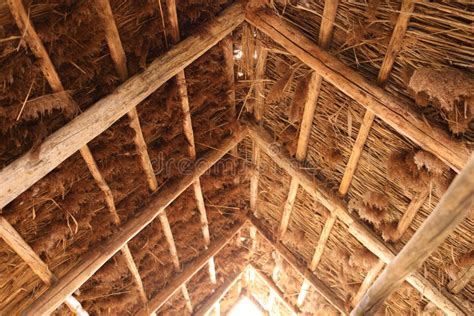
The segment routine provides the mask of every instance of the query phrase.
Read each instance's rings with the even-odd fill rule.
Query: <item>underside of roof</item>
[[[184,315],[226,314],[243,295],[253,300],[263,314],[274,315],[382,315],[470,315],[474,311],[473,196],[474,103],[473,44],[474,5],[464,1],[284,0],[239,1],[225,0],[8,0],[0,4],[0,284],[0,315],[103,315]],[[441,218],[441,211],[452,210],[431,232],[439,228],[440,240],[421,248],[424,226]],[[383,298],[380,290],[403,264],[413,259],[413,266]],[[422,255],[416,261],[408,255],[413,244]],[[467,196],[462,205],[454,201],[463,194]]]

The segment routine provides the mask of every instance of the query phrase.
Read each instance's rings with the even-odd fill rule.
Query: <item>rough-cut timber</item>
[[[244,226],[245,222],[240,222],[231,228],[226,235],[212,242],[211,245],[190,264],[183,269],[178,275],[169,282],[168,286],[151,299],[149,303],[149,312],[158,310],[164,304],[179,290],[181,286],[187,282],[208,263],[209,259],[213,257],[223,248],[227,245],[240,230]],[[146,315],[147,310],[143,309],[139,314]]]
[[[6,244],[21,258],[22,258],[25,262],[33,271],[45,284],[50,285],[57,280],[57,279],[49,269],[45,262],[41,259],[21,236],[18,232],[4,217],[0,216],[0,238],[3,239]],[[65,301],[68,307],[77,315],[84,316],[88,315],[79,302],[72,296],[68,296]]]
[[[469,213],[474,203],[474,155],[472,155],[462,172],[456,177],[436,207],[409,241],[400,252],[387,266],[351,313],[351,315],[373,315],[382,305],[386,298],[400,286],[407,276],[417,270],[429,256],[456,228],[465,218]]]
[[[433,153],[455,170],[459,172],[467,162],[470,153],[464,144],[451,138],[444,130],[429,125],[420,114],[411,109],[407,103],[399,98],[393,96],[368,81],[362,76],[329,53],[323,50],[306,37],[300,30],[286,22],[270,10],[262,9],[255,12],[247,12],[246,20],[266,34],[292,54],[317,72],[326,80],[379,117],[401,134],[410,139],[424,149]]]
[[[296,307],[285,297],[283,292],[268,275],[261,271],[257,267],[252,264],[251,263],[251,267],[255,270],[256,274],[265,284],[270,290],[270,292],[273,292],[280,300],[294,315],[298,315],[300,312],[298,308]]]
[[[234,134],[230,137],[222,142],[222,146],[207,153],[197,160],[185,175],[162,189],[152,198],[147,207],[140,211],[138,216],[130,220],[121,227],[117,233],[103,243],[98,247],[92,250],[56,283],[38,298],[28,309],[23,312],[24,315],[35,315],[49,313],[53,311],[63,302],[65,298],[76,290],[84,283],[104,264],[133,237],[152,221],[172,202],[194,182],[198,178],[221,158],[247,135],[247,129],[237,126],[234,130]]]
[[[248,218],[252,224],[266,241],[270,243],[275,250],[305,279],[314,287],[317,292],[321,295],[332,305],[344,315],[348,314],[345,309],[344,304],[331,290],[326,284],[313,274],[313,272],[306,267],[280,242],[275,240],[273,236],[260,221],[251,214],[248,214]]]
[[[275,143],[272,138],[264,129],[254,125],[249,125],[249,132],[251,137],[260,147],[260,149],[270,156],[274,162],[287,172],[292,177],[297,177],[302,187],[332,213],[334,213],[348,228],[349,232],[367,248],[383,261],[387,263],[391,262],[395,257],[394,250],[384,242],[357,219],[349,213],[347,205],[343,200],[335,196],[325,183],[313,177],[307,173],[306,168],[302,167],[299,162],[291,158],[285,151],[284,147]],[[414,273],[405,279],[409,283],[429,300],[433,302],[436,306],[448,314],[464,315],[464,312],[445,294],[444,294],[419,273]]]
[[[404,0],[402,3],[399,15],[388,47],[381,67],[378,76],[377,81],[379,85],[383,86],[388,79],[396,57],[399,51],[412,13],[414,9],[414,4],[412,0]],[[368,109],[364,116],[362,124],[357,137],[342,179],[339,191],[341,195],[346,195],[355,172],[362,152],[375,117],[374,113]]]
[[[228,34],[243,21],[244,17],[243,9],[241,3],[235,3],[205,25],[195,34],[182,41],[152,63],[141,73],[131,78],[119,87],[111,94],[97,102],[91,107],[62,128],[45,139],[35,154],[30,151],[0,171],[3,184],[0,188],[0,208],[3,207],[91,140],[108,128],[116,121],[151,94],[160,86],[203,54]]]
[[[219,304],[220,301],[227,293],[241,278],[243,272],[238,272],[228,277],[224,283],[210,296],[194,314],[194,316],[202,316],[206,315],[215,307],[217,307],[216,315],[220,315],[220,311]]]
[[[464,268],[458,277],[458,278],[453,280],[448,284],[448,288],[451,293],[456,294],[457,294],[463,290],[471,280],[474,276],[474,265],[471,265],[465,269]]]

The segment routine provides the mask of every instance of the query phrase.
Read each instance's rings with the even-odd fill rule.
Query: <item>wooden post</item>
[[[254,265],[250,264],[251,268],[255,271],[257,276],[265,283],[265,285],[269,287],[270,291],[274,293],[276,297],[280,299],[280,300],[288,309],[293,315],[297,315],[301,313],[300,312],[299,309],[295,306],[285,297],[283,292],[275,283],[271,278],[261,271]]]
[[[184,70],[180,70],[175,77],[179,99],[183,113],[183,128],[185,136],[187,140],[189,157],[194,161],[196,158],[196,153],[189,102],[187,91],[186,80]],[[207,247],[210,242],[210,236],[206,210],[200,182],[198,178],[193,185],[193,187],[195,198],[200,214],[200,218],[205,246]],[[166,0],[168,12],[167,18],[171,27],[171,29],[169,33],[171,40],[174,44],[179,42],[180,36],[178,20],[175,0]],[[216,276],[214,260],[212,257],[209,262],[209,274],[212,283],[216,284]]]
[[[270,243],[275,250],[305,279],[314,287],[317,292],[321,295],[332,305],[344,315],[348,314],[345,309],[343,301],[338,298],[324,282],[319,279],[292,254],[281,242],[276,240],[260,221],[251,214],[247,214],[251,223],[266,241]]]
[[[404,0],[402,3],[399,15],[386,53],[377,79],[377,83],[382,86],[385,84],[388,79],[396,57],[399,51],[412,13],[414,9],[414,4],[413,0]],[[367,139],[375,117],[375,115],[372,111],[367,110],[364,116],[362,124],[357,137],[342,179],[339,192],[342,196],[346,195],[355,172],[362,152]]]
[[[269,36],[289,52],[320,74],[326,80],[335,86],[383,120],[402,135],[407,137],[421,147],[437,156],[455,170],[459,171],[467,162],[469,155],[469,151],[463,143],[453,139],[443,130],[437,127],[430,126],[423,118],[421,114],[411,109],[407,103],[399,98],[393,96],[367,81],[364,77],[346,65],[340,60],[316,45],[310,40],[298,29],[284,20],[268,9],[261,9],[255,12],[247,12],[246,17],[247,21]]]
[[[3,181],[0,187],[0,208],[2,208],[78,150],[109,127],[116,121],[131,110],[164,83],[199,57],[223,38],[243,21],[244,15],[241,3],[234,3],[219,15],[201,27],[199,31],[179,43],[152,63],[141,73],[131,78],[120,86],[111,94],[100,100],[59,130],[47,137],[34,154],[30,151],[1,170],[0,177]],[[10,0],[10,3],[19,3],[21,0]]]
[[[135,236],[152,221],[173,201],[214,164],[247,135],[247,129],[237,126],[234,130],[232,136],[227,139],[223,140],[220,148],[208,152],[200,159],[180,178],[165,187],[151,199],[147,207],[140,211],[137,216],[131,219],[121,227],[115,234],[88,253],[77,263],[57,282],[44,293],[28,308],[22,313],[25,315],[37,315],[54,311],[64,300],[67,296],[72,294],[76,290],[84,283],[104,264],[131,239]]]
[[[25,262],[32,270],[45,284],[50,285],[56,281],[57,279],[49,269],[45,262],[41,259],[21,236],[15,228],[2,216],[0,216],[0,236],[11,249],[21,258],[25,261]],[[80,302],[71,295],[66,298],[65,302],[70,309],[77,315],[84,316],[88,315],[81,305]]]
[[[330,189],[326,187],[326,184],[308,174],[302,166],[288,155],[283,147],[274,142],[272,137],[263,129],[254,125],[249,125],[249,133],[252,138],[264,152],[268,154],[274,161],[292,177],[297,177],[301,186],[311,195],[325,206],[330,212],[335,214],[344,224],[348,226],[349,232],[367,248],[385,263],[389,263],[395,257],[393,249],[385,244],[382,240],[371,231],[356,218],[349,213],[347,205],[342,199],[334,196]],[[415,273],[406,278],[409,283],[429,300],[431,300],[434,304],[447,313],[451,313],[462,315],[463,313],[457,305],[419,273]]]
[[[409,241],[396,257],[389,263],[385,269],[352,312],[351,315],[373,315],[382,305],[386,298],[400,286],[407,276],[417,270],[429,256],[456,228],[470,212],[474,203],[474,155],[472,155],[462,172],[456,177],[436,207]]]
[[[210,297],[208,297],[198,310],[195,312],[194,316],[203,316],[208,314],[214,307],[219,306],[220,301],[241,277],[243,272],[235,273],[229,277],[227,279]],[[220,309],[218,309],[219,313],[220,315]]]
[[[190,264],[183,269],[177,276],[172,279],[164,289],[157,293],[157,295],[150,300],[148,310],[144,308],[137,314],[141,315],[147,315],[151,312],[156,311],[160,308],[186,283],[207,264],[210,258],[215,256],[219,251],[231,242],[233,238],[240,230],[244,226],[245,222],[240,222],[229,229],[225,235],[216,240],[201,254]]]

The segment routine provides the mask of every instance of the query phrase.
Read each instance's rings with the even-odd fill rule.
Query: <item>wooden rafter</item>
[[[341,199],[333,196],[330,189],[321,181],[308,174],[303,167],[299,166],[298,162],[293,159],[286,153],[282,146],[275,143],[272,137],[263,129],[254,125],[249,125],[249,132],[252,139],[257,142],[261,150],[262,150],[272,158],[274,162],[287,172],[291,177],[297,177],[301,186],[311,195],[320,202],[331,212],[348,227],[348,232],[385,263],[391,262],[395,258],[394,250],[383,242],[358,219],[349,213],[347,204]],[[405,279],[429,300],[441,309],[447,313],[453,313],[462,314],[461,310],[453,301],[419,273],[414,273]]]
[[[436,248],[442,244],[445,240],[468,215],[474,204],[474,156],[473,154],[465,167],[461,172],[454,180],[436,207],[409,241],[400,252],[387,266],[351,313],[351,315],[373,315],[382,305],[386,298],[400,286],[407,276],[417,270]]]
[[[223,141],[219,148],[208,152],[184,174],[184,176],[169,185],[165,187],[150,200],[147,207],[137,213],[138,215],[122,225],[118,232],[89,252],[78,262],[60,279],[38,298],[28,309],[24,311],[24,315],[34,315],[51,312],[61,304],[67,296],[71,295],[75,291],[84,283],[104,264],[131,239],[135,236],[161,213],[172,202],[205,172],[219,160],[248,134],[247,129],[236,126],[233,130],[233,135]]]
[[[25,261],[25,262],[32,270],[45,284],[50,285],[57,280],[56,276],[52,273],[46,263],[41,259],[21,236],[15,228],[2,216],[0,216],[0,238],[4,240],[7,245],[21,258]],[[70,309],[77,315],[84,316],[88,314],[83,308],[77,299],[71,295],[66,298],[65,302]]]
[[[343,301],[338,298],[327,285],[312,273],[313,272],[303,265],[296,256],[291,253],[280,241],[275,239],[265,226],[256,218],[251,214],[247,214],[248,217],[251,223],[257,230],[260,234],[275,250],[286,261],[305,279],[312,285],[319,294],[344,315],[348,315],[345,309]]]
[[[395,26],[381,67],[378,74],[377,83],[382,86],[387,82],[396,57],[399,51],[412,13],[415,5],[413,0],[404,0],[401,5],[400,13]],[[347,194],[351,182],[354,174],[357,168],[358,163],[374,120],[376,115],[371,111],[367,110],[364,116],[362,124],[356,140],[343,176],[339,190],[339,193],[343,196]]]
[[[251,264],[251,268],[255,271],[256,275],[261,279],[270,290],[270,292],[273,292],[278,299],[283,303],[293,315],[297,315],[300,313],[299,309],[290,302],[285,296],[283,292],[275,283],[272,278],[271,278],[259,269],[255,265]]]
[[[212,242],[210,246],[179,273],[176,277],[172,279],[164,289],[157,293],[157,295],[150,300],[148,309],[143,309],[137,314],[142,315],[147,315],[152,311],[156,311],[162,307],[175,293],[208,263],[209,259],[213,257],[223,248],[231,242],[233,238],[240,230],[244,226],[245,222],[239,222],[227,231],[225,235],[220,237]]]
[[[192,122],[188,96],[187,92],[186,79],[184,70],[180,70],[175,77],[179,100],[183,114],[183,128],[185,136],[187,140],[188,148],[189,159],[196,160],[196,152]],[[207,213],[202,192],[200,181],[198,178],[193,185],[193,187],[195,198],[200,215],[201,227],[203,235],[204,241],[206,248],[210,243],[210,238],[209,227],[207,217]],[[178,43],[180,40],[180,34],[175,0],[166,0],[166,4],[168,9],[168,13],[167,18],[172,29],[169,34],[173,43]],[[212,283],[216,284],[216,276],[214,260],[212,257],[209,262],[209,274]]]
[[[323,78],[376,115],[401,134],[407,137],[424,149],[434,154],[456,171],[461,170],[468,160],[469,152],[465,144],[449,136],[447,132],[438,127],[429,125],[423,118],[421,114],[413,110],[407,102],[386,92],[379,87],[367,81],[363,76],[344,64],[341,60],[320,48],[307,38],[299,29],[285,21],[273,12],[267,9],[261,9],[255,12],[247,12],[245,17],[247,21],[265,33],[289,52],[320,74]]]
[[[111,94],[103,98],[60,129],[46,138],[34,154],[27,153],[4,168],[0,172],[0,177],[3,181],[0,191],[0,208],[2,208],[90,141],[112,125],[116,121],[132,109],[168,80],[211,48],[242,22],[244,18],[243,6],[239,3],[235,3],[213,19],[202,26],[200,30],[179,43],[149,65],[144,71],[128,80],[120,86]],[[10,0],[9,3],[18,4],[19,0]]]
[[[241,278],[243,271],[232,274],[232,275],[227,278],[225,282],[211,295],[206,300],[201,306],[194,314],[196,316],[202,316],[207,315],[213,308],[217,308],[216,311],[216,315],[220,315],[220,304],[219,304],[221,300],[228,292]]]
[[[474,276],[474,265],[471,265],[461,270],[457,278],[450,281],[448,285],[448,288],[451,293],[456,294],[457,294],[463,290],[471,280]]]

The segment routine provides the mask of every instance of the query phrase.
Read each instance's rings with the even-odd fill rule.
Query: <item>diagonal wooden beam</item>
[[[216,315],[220,315],[220,311],[219,304],[222,299],[228,292],[241,278],[243,271],[232,274],[232,275],[227,278],[225,282],[209,297],[205,301],[197,311],[192,315],[197,316],[201,316],[208,315],[213,308],[217,307]]]
[[[324,182],[313,177],[305,171],[308,166],[302,167],[299,162],[291,158],[285,151],[284,147],[274,142],[273,138],[262,128],[252,124],[248,126],[251,138],[256,142],[264,152],[272,158],[274,162],[287,172],[291,177],[297,177],[301,186],[324,206],[348,227],[348,231],[352,235],[368,249],[387,264],[395,258],[394,250],[384,242],[370,230],[358,219],[349,213],[347,203],[334,195]],[[449,314],[454,314],[463,315],[464,313],[448,294],[443,293],[435,286],[420,274],[416,272],[411,275],[405,280],[442,310]]]
[[[348,314],[345,309],[343,301],[336,296],[328,286],[327,286],[317,277],[288,250],[280,241],[275,238],[261,222],[251,214],[247,214],[248,218],[251,223],[257,230],[260,234],[275,250],[284,259],[305,279],[315,288],[315,290],[344,315]]]
[[[196,152],[192,122],[184,70],[180,70],[175,77],[179,99],[183,113],[183,128],[185,136],[187,140],[189,157],[194,161],[196,158]],[[207,213],[201,187],[200,181],[198,178],[193,185],[193,187],[195,198],[200,215],[200,219],[201,223],[203,236],[206,248],[210,243],[210,238],[209,227],[207,217]],[[179,27],[175,0],[166,0],[166,4],[168,9],[168,13],[167,18],[171,27],[170,36],[173,43],[178,43],[180,39]],[[214,260],[212,257],[209,262],[209,274],[212,283],[216,284],[216,276]]]
[[[148,310],[144,308],[137,314],[142,315],[149,315],[150,311],[156,311],[162,307],[176,292],[207,264],[210,258],[214,257],[217,253],[232,241],[234,236],[239,232],[244,225],[245,221],[238,223],[232,227],[222,236],[213,241],[210,246],[179,273],[176,277],[171,280],[165,288],[156,294],[157,295],[150,300]]]
[[[400,13],[395,26],[381,67],[378,74],[377,83],[382,86],[387,82],[396,57],[401,48],[401,45],[412,13],[414,9],[415,3],[411,0],[404,0],[401,5]],[[343,196],[347,194],[351,182],[359,161],[362,152],[366,142],[375,117],[374,112],[367,110],[364,116],[362,124],[357,137],[347,165],[340,185],[339,192]]]
[[[469,214],[474,204],[474,153],[464,168],[461,172],[453,181],[447,191],[443,196],[436,207],[409,241],[400,252],[387,266],[351,313],[351,315],[373,315],[382,305],[389,295],[397,289],[404,281],[408,275],[416,271],[437,247],[441,245],[446,239]]]
[[[153,62],[141,73],[131,78],[120,86],[112,93],[99,101],[82,113],[59,130],[47,137],[35,153],[30,151],[1,170],[0,177],[3,181],[0,191],[0,208],[2,208],[78,150],[109,127],[116,121],[131,110],[164,83],[199,57],[223,38],[243,21],[244,15],[242,4],[234,3],[213,19],[205,24],[194,34],[179,43]],[[18,4],[19,0],[9,0],[9,3]]]
[[[7,245],[21,258],[25,261],[32,270],[45,284],[50,285],[54,283],[57,279],[49,269],[46,263],[41,259],[21,236],[15,228],[2,216],[0,216],[0,238],[4,240]],[[66,297],[65,304],[77,315],[84,316],[89,315],[83,308],[78,300],[71,295]]]
[[[256,275],[262,280],[267,287],[269,287],[270,291],[274,293],[277,298],[284,304],[293,315],[297,315],[300,314],[300,310],[289,301],[285,296],[283,292],[275,283],[272,278],[271,278],[262,271],[252,264],[250,264],[251,268],[255,271]]]
[[[185,172],[183,172],[183,176],[162,189],[152,197],[145,208],[136,213],[139,214],[122,225],[116,233],[108,239],[89,252],[78,262],[60,279],[44,293],[31,305],[23,312],[23,315],[35,315],[52,312],[64,301],[66,297],[74,292],[84,283],[104,264],[131,239],[135,236],[152,221],[198,178],[219,160],[248,134],[247,129],[237,126],[233,130],[233,135],[222,141],[221,146],[217,149],[208,152],[199,159]]]
[[[35,56],[40,62],[42,72],[54,92],[64,92],[64,88],[57,72],[42,42],[32,24],[23,5],[21,0],[9,0],[8,3],[9,7],[18,27],[24,36],[25,41]],[[107,183],[101,174],[95,161],[87,145],[85,144],[80,148],[80,152],[85,162],[93,177],[96,181],[99,187],[104,193],[106,202],[113,217],[116,224],[119,220],[115,207],[115,205],[112,193]]]
[[[326,80],[379,117],[402,135],[408,138],[424,149],[435,155],[458,172],[467,163],[469,152],[465,144],[450,137],[447,132],[438,127],[430,126],[423,118],[421,114],[410,108],[410,104],[401,99],[391,95],[379,87],[370,83],[362,76],[329,53],[323,50],[306,37],[301,31],[278,16],[269,9],[261,9],[255,12],[246,12],[247,21],[269,36],[288,51],[317,72]]]
[[[454,294],[457,294],[463,290],[471,280],[474,276],[474,265],[469,265],[471,266],[467,267],[461,271],[459,276],[457,277],[459,278],[454,279],[449,282],[448,287],[449,291]]]

